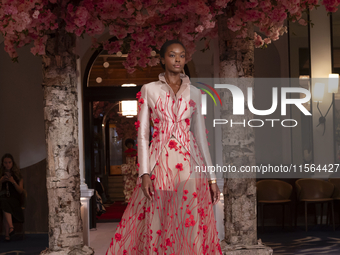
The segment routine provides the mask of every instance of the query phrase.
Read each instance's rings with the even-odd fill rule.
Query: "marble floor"
[[[97,228],[95,229],[91,229],[90,232],[90,247],[94,249],[95,253],[95,255],[105,255],[106,252],[109,247],[109,245],[117,227],[118,223],[119,222],[111,222],[107,223],[98,223],[96,224]]]

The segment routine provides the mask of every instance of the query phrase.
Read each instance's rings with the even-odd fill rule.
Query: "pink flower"
[[[187,117],[187,119],[185,119],[186,124],[189,125],[190,125],[190,121]]]
[[[144,99],[142,98],[140,98],[138,102],[141,104],[145,103],[144,102]]]
[[[185,202],[187,200],[187,196],[184,196],[182,197]]]
[[[159,230],[156,232],[158,235],[161,235],[161,232],[163,231]]]
[[[306,20],[302,19],[301,19],[297,22],[301,25],[306,26],[307,24]]]
[[[155,118],[153,122],[156,124],[159,123],[159,119],[157,118]]]
[[[150,179],[153,180],[155,179],[155,175],[151,175]],[[150,207],[149,208],[150,210]]]
[[[262,46],[263,46],[264,42],[261,37],[262,36],[258,35],[255,31],[254,36],[254,43],[256,48],[258,48]]]
[[[38,17],[40,13],[40,11],[39,10],[35,10],[32,16],[34,19],[38,19]]]
[[[271,39],[269,38],[265,38],[264,41],[265,44],[270,44],[271,43]]]
[[[89,14],[86,8],[81,6],[82,7],[78,7],[77,11],[75,13],[77,18],[74,21],[75,24],[79,27],[81,27],[85,25],[89,16]]]
[[[188,194],[188,190],[184,190],[184,194]]]
[[[195,31],[199,33],[203,32],[204,28],[202,25],[200,25],[196,27],[195,30]]]

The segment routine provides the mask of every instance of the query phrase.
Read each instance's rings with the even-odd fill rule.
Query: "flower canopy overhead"
[[[157,51],[166,40],[177,38],[186,46],[187,62],[195,50],[195,42],[202,39],[206,41],[205,47],[209,48],[209,40],[217,35],[217,19],[219,14],[227,13],[229,17],[228,22],[228,28],[233,31],[237,31],[239,37],[245,38],[247,34],[246,24],[251,21],[267,38],[263,38],[255,33],[253,38],[256,47],[260,47],[278,39],[286,30],[284,23],[286,19],[306,25],[306,21],[301,18],[303,13],[318,6],[319,0],[261,0],[218,0],[214,1],[204,0],[186,0],[182,1],[174,0],[139,0],[135,1],[123,0],[85,0],[81,1],[57,0],[1,0],[0,5],[0,33],[5,37],[5,49],[15,61],[17,57],[16,49],[28,44],[34,42],[31,52],[36,55],[44,55],[46,42],[49,35],[64,31],[81,36],[87,34],[93,38],[93,47],[101,46],[111,54],[119,52],[125,52],[129,54],[124,64],[129,72],[133,72],[136,66],[144,67],[157,65],[160,60],[151,53]],[[321,2],[330,13],[336,11],[340,1],[334,0],[325,0]],[[112,41],[99,42],[93,37],[104,33],[106,27],[110,35],[117,39]]]

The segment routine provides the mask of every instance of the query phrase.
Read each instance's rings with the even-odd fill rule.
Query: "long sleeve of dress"
[[[138,167],[139,177],[144,174],[149,172],[149,145],[150,123],[150,113],[148,107],[147,88],[144,84],[141,89],[141,94],[138,103],[138,118],[137,122],[138,132],[137,140],[138,148],[137,153],[138,151]]]
[[[206,135],[206,127],[204,117],[201,113],[201,91],[197,89],[196,91],[199,95],[195,95],[197,101],[196,110],[193,114],[193,131],[195,138],[195,139],[207,168],[206,167],[207,173],[207,178],[210,180],[216,180],[216,176],[214,172],[207,171],[209,170],[208,166],[212,166],[212,162],[210,154],[207,140]]]

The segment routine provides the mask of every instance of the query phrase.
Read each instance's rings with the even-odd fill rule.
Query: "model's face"
[[[183,47],[179,44],[173,44],[168,47],[166,52],[165,53],[164,58],[162,58],[162,62],[165,66],[166,70],[171,72],[178,73],[182,72],[183,69],[185,64],[185,51]]]
[[[6,158],[3,160],[3,164],[6,170],[8,170],[12,169],[13,165],[13,163],[11,159],[10,158]]]

